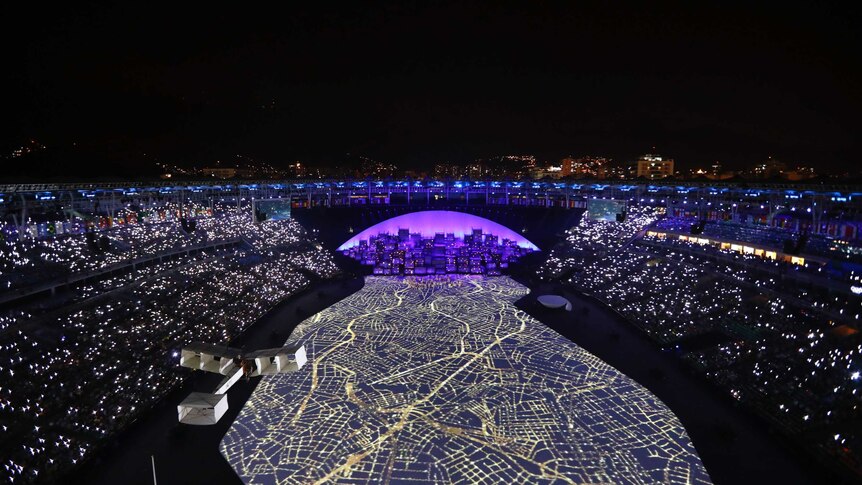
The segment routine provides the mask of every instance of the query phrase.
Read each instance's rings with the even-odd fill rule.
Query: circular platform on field
[[[566,298],[558,295],[542,295],[537,298],[539,303],[548,308],[556,309],[560,308],[564,308],[569,311],[573,308],[571,304]]]

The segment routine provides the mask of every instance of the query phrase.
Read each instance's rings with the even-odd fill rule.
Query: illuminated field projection
[[[486,484],[595,483],[710,483],[708,476],[683,427],[668,408],[644,388],[512,305],[529,290],[507,277],[445,276],[429,277],[367,277],[364,289],[301,323],[290,339],[305,342],[310,361],[301,372],[264,377],[221,443],[221,451],[242,479],[250,483],[482,483]]]
[[[397,235],[400,229],[409,229],[411,233],[419,233],[426,237],[432,237],[437,233],[453,233],[456,238],[463,238],[465,234],[471,234],[473,229],[482,229],[484,234],[494,234],[501,242],[504,238],[514,241],[518,246],[537,251],[538,247],[520,234],[502,225],[482,217],[455,211],[419,211],[397,216],[378,223],[364,230],[339,246],[338,250],[342,251],[358,245],[361,240],[367,240],[372,236],[376,236],[382,233]]]

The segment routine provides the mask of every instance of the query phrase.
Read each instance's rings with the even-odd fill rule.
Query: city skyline
[[[551,179],[636,180],[665,178],[680,180],[703,179],[724,181],[745,180],[805,182],[825,182],[839,178],[855,180],[862,178],[862,172],[854,167],[841,167],[837,171],[792,160],[781,160],[768,155],[765,159],[751,161],[740,169],[717,160],[706,162],[680,161],[659,153],[652,147],[651,151],[630,159],[619,160],[599,155],[569,155],[556,159],[542,160],[532,154],[516,154],[489,156],[460,161],[438,161],[414,170],[398,164],[349,153],[329,162],[308,163],[299,160],[275,163],[240,154],[216,160],[193,163],[178,163],[149,160],[133,174],[118,172],[103,173],[94,178],[149,180],[159,178],[167,180],[240,179],[273,180],[296,179],[329,179],[336,178],[390,180],[401,178],[451,180],[546,180]],[[21,167],[41,166],[59,160],[48,148],[36,139],[28,142],[0,156],[0,161],[18,162]],[[79,171],[47,172],[37,170],[40,180],[69,181],[94,179],[93,174]],[[36,177],[12,171],[0,175],[0,182],[25,182]],[[645,164],[662,168],[660,173],[650,173]]]
[[[4,59],[15,68],[5,72],[9,129],[3,131],[2,145],[9,153],[31,139],[64,153],[35,166],[46,176],[66,170],[58,159],[98,175],[129,175],[155,163],[210,163],[239,153],[277,165],[296,161],[331,165],[346,153],[356,153],[413,169],[442,160],[467,160],[500,154],[530,153],[549,161],[571,154],[595,154],[618,160],[632,159],[654,147],[691,168],[716,161],[737,170],[769,156],[838,173],[852,168],[859,148],[860,66],[857,53],[859,11],[798,3],[775,9],[726,5],[653,5],[612,11],[600,5],[404,5],[375,8],[301,7],[278,17],[263,11],[242,12],[175,7],[167,17],[158,9],[142,12],[126,7],[68,7],[37,13],[26,6],[6,7],[17,23],[5,33]]]

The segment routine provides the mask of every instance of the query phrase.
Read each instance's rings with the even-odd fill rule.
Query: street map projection
[[[310,362],[301,372],[264,377],[222,441],[220,450],[241,478],[248,483],[560,483],[705,484],[711,481],[681,423],[665,405],[643,387],[514,306],[529,290],[508,277],[450,275],[427,277],[368,277],[362,290],[301,323],[289,340],[305,343]]]

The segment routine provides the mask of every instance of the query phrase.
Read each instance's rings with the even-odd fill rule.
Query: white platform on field
[[[557,295],[542,295],[537,298],[539,303],[548,308],[556,309],[560,308],[564,308],[568,311],[572,311],[572,305],[570,301],[565,298],[561,296]]]
[[[178,407],[179,422],[184,424],[199,425],[211,425],[216,423],[228,409],[228,400],[226,394],[215,394],[192,392]]]
[[[187,368],[225,375],[213,393],[203,393],[195,392],[189,395],[178,407],[179,422],[186,424],[203,425],[215,424],[228,409],[227,392],[242,376],[255,377],[295,372],[302,368],[308,362],[304,344],[294,344],[276,348],[260,350],[243,355],[242,350],[225,346],[194,342],[183,348],[181,354],[180,365]]]

